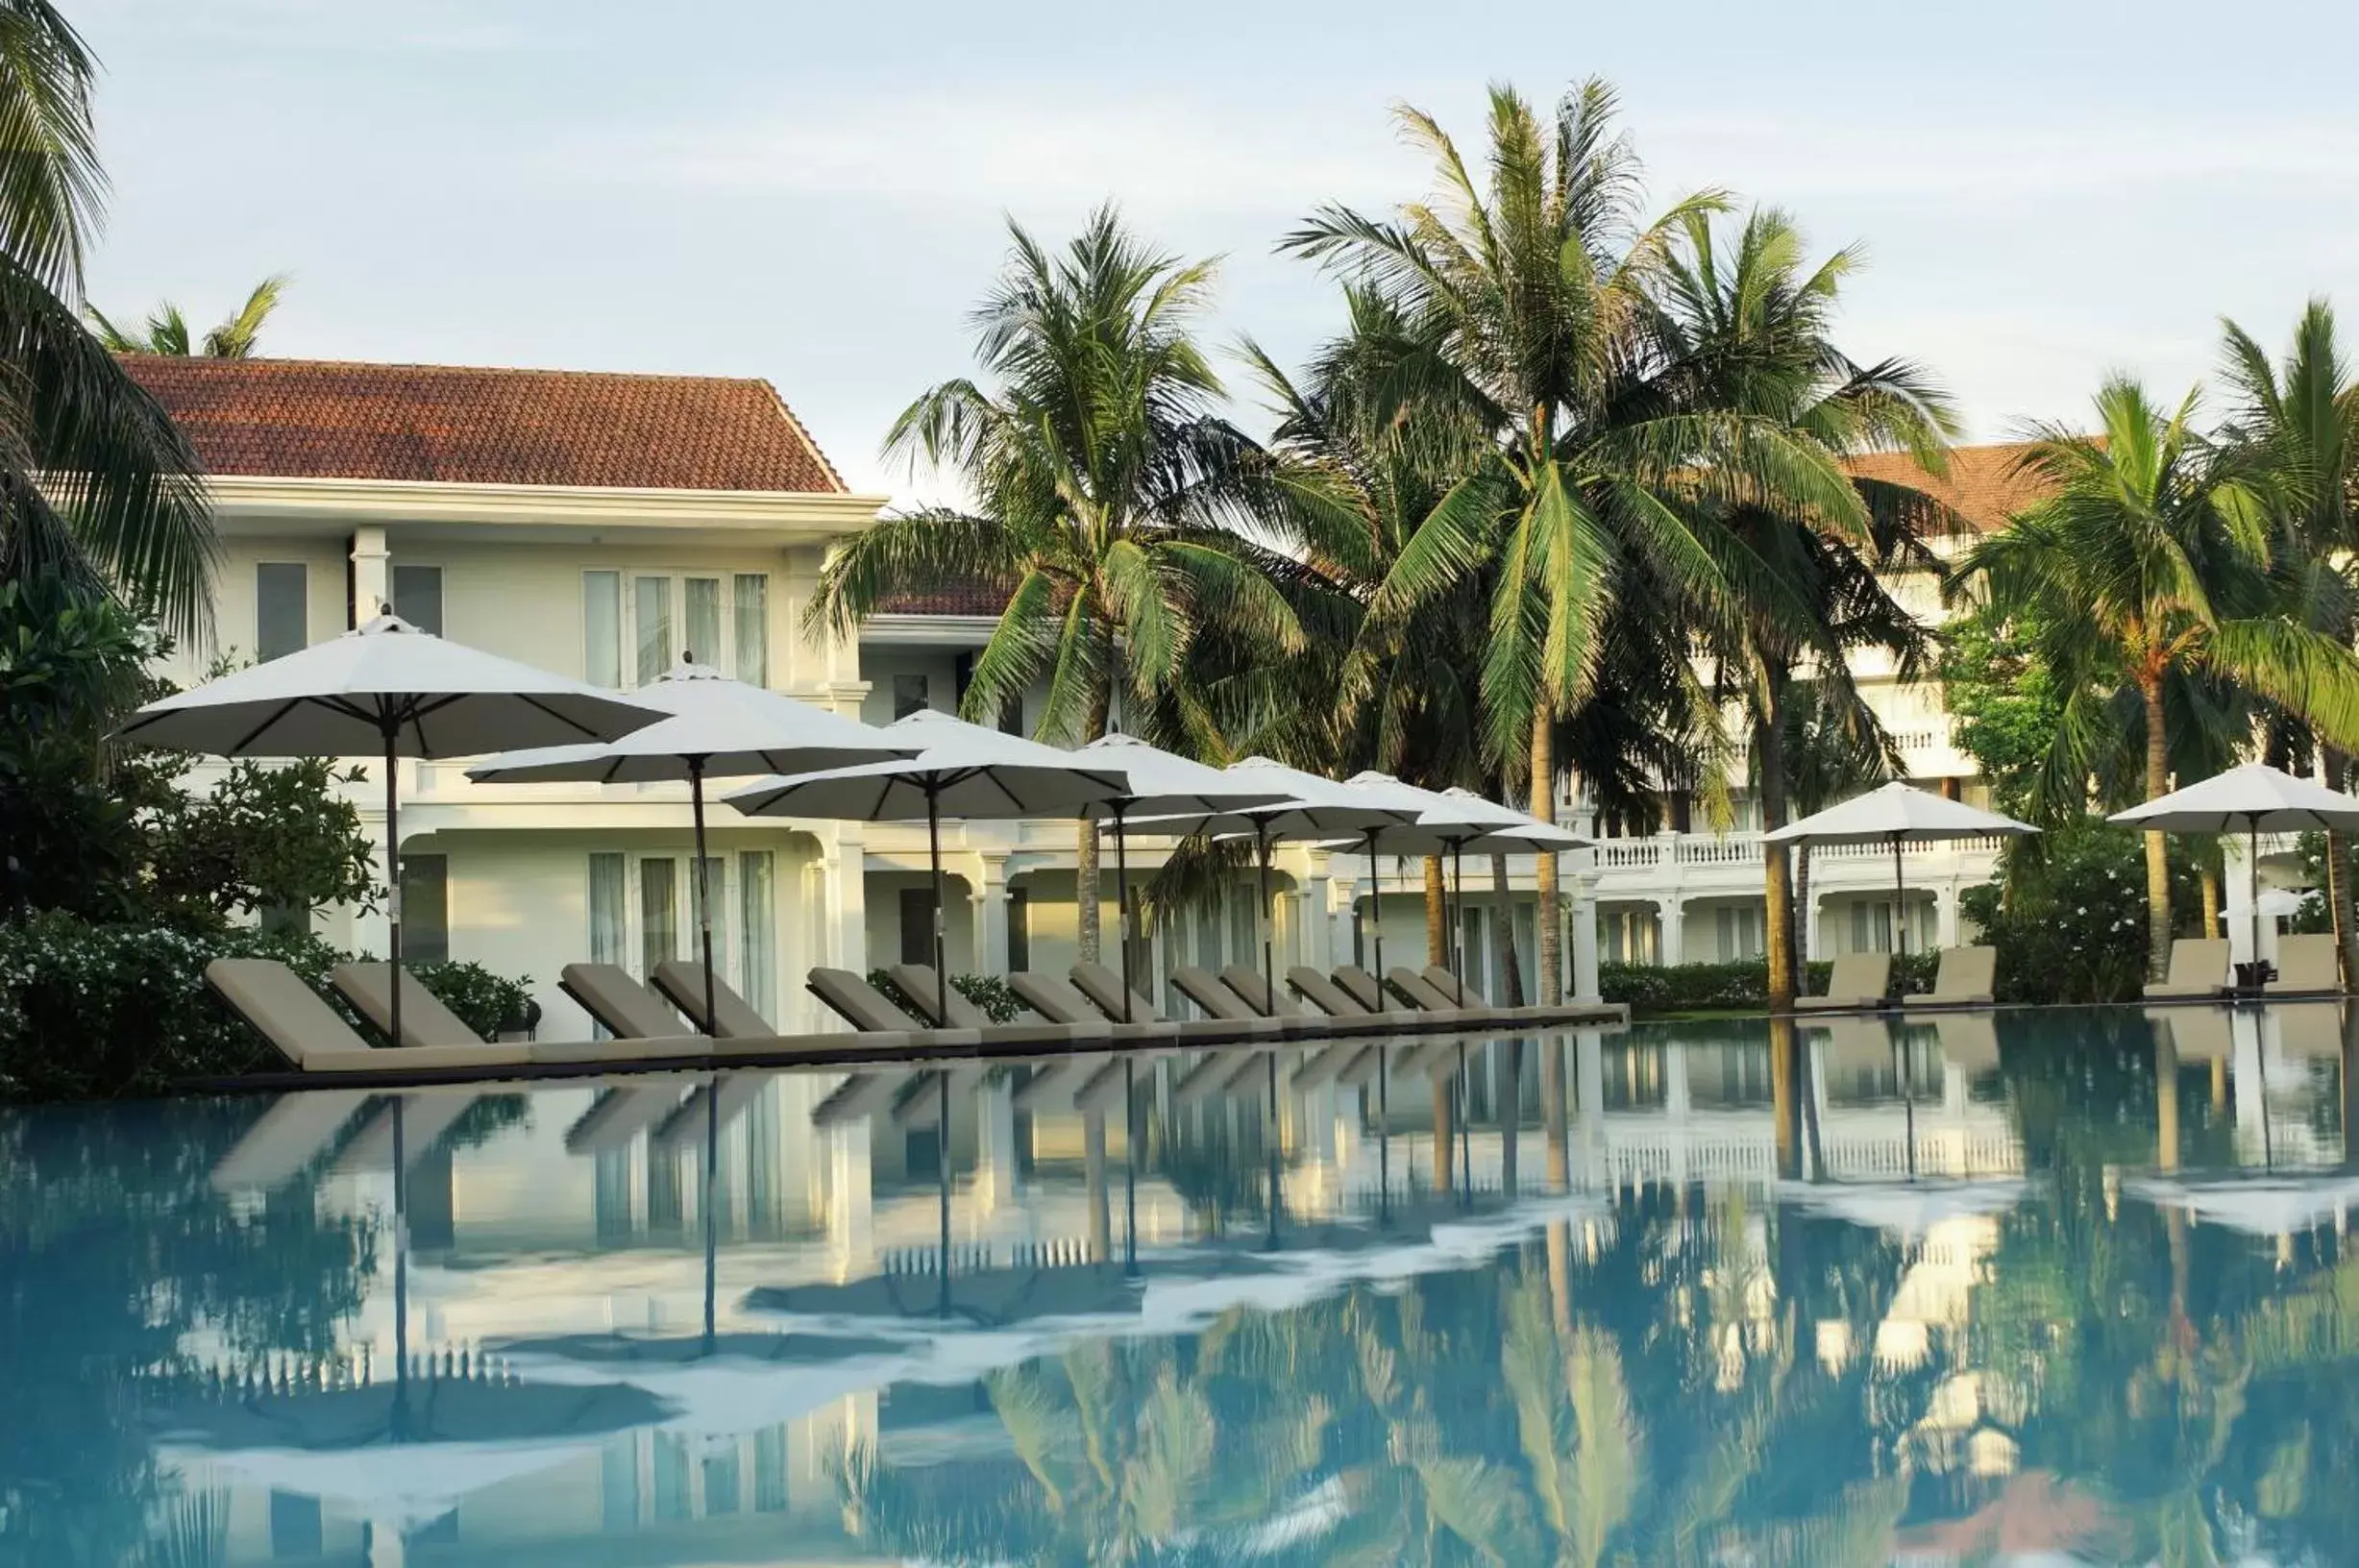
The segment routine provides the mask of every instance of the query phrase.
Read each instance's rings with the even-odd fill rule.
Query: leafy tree
[[[1863,531],[1867,513],[1830,453],[1776,421],[1697,401],[1663,333],[1656,301],[1673,236],[1685,218],[1725,205],[1715,192],[1689,197],[1654,221],[1637,217],[1637,159],[1614,125],[1613,92],[1595,80],[1569,92],[1548,124],[1508,87],[1491,91],[1487,188],[1436,120],[1410,108],[1399,111],[1404,134],[1432,156],[1442,193],[1385,220],[1336,206],[1318,210],[1283,247],[1335,267],[1440,328],[1437,350],[1409,363],[1429,404],[1453,408],[1484,433],[1481,453],[1416,526],[1370,607],[1375,618],[1398,620],[1489,575],[1489,637],[1483,672],[1486,743],[1494,758],[1529,776],[1534,815],[1553,820],[1558,716],[1574,713],[1597,686],[1610,606],[1644,576],[1731,623],[1765,585],[1755,559],[1725,524],[1728,506],[1773,494],[1840,528]],[[1555,858],[1540,856],[1542,997],[1556,1000],[1561,985]]]
[[[95,306],[86,305],[85,311],[105,347],[114,353],[239,359],[252,357],[261,329],[280,304],[289,279],[283,274],[266,278],[255,286],[239,309],[206,332],[193,347],[190,328],[177,306],[167,300],[161,303],[136,332],[126,332]]]
[[[2175,679],[2186,693],[2238,689],[2277,703],[2341,745],[2359,745],[2359,663],[2348,647],[2299,623],[2271,572],[2271,539],[2261,488],[2247,465],[2202,439],[2192,427],[2195,393],[2167,412],[2129,380],[2114,379],[2096,397],[2097,435],[2043,426],[2021,462],[2048,493],[2006,529],[1980,542],[1960,566],[1961,581],[1982,586],[2001,616],[2021,617],[2050,669],[2062,674],[2066,692],[2060,723],[2041,770],[2039,789],[2052,799],[2083,799],[2101,753],[2121,732],[2114,698],[2133,690],[2143,723],[2145,799],[2169,791],[2173,735],[2166,699]],[[2146,852],[2150,970],[2162,973],[2173,930],[2165,834],[2150,833]]]
[[[1146,249],[1106,207],[1059,256],[1015,226],[1009,270],[974,314],[979,359],[995,385],[953,379],[923,393],[895,423],[886,449],[956,473],[973,498],[971,506],[928,506],[883,520],[847,544],[825,566],[805,624],[848,636],[893,593],[979,582],[1007,590],[1008,600],[963,699],[968,717],[992,723],[1039,681],[1047,683],[1037,732],[1053,742],[1081,743],[1106,734],[1118,702],[1147,708],[1178,687],[1192,644],[1215,625],[1289,655],[1306,641],[1293,607],[1275,582],[1295,565],[1234,528],[1266,503],[1272,476],[1262,450],[1217,411],[1224,391],[1193,335],[1216,274],[1212,261],[1186,262]],[[1077,828],[1080,948],[1085,960],[1098,956],[1098,842],[1093,824]]]
[[[198,636],[207,629],[215,537],[195,454],[165,414],[81,323],[82,262],[103,185],[89,111],[96,62],[74,29],[48,0],[0,0],[0,363],[7,388],[0,400],[0,582],[55,575],[87,597],[115,590],[144,606],[177,636]]]

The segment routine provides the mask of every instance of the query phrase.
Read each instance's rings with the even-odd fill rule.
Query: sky
[[[1618,86],[1656,206],[1707,186],[1794,212],[1820,252],[1858,243],[1869,263],[1849,287],[1838,339],[1855,358],[1914,357],[1954,390],[1974,439],[2005,439],[2028,420],[2076,421],[2103,374],[2126,370],[2175,398],[2214,367],[2224,314],[2278,346],[2309,295],[2359,297],[2359,8],[2328,0],[1969,5],[1693,0],[1683,7],[1198,0],[1192,5],[673,0],[64,0],[105,64],[98,122],[112,191],[89,294],[119,321],[168,296],[207,326],[271,272],[294,278],[262,352],[284,355],[761,376],[773,380],[857,490],[909,501],[944,489],[878,453],[892,417],[927,385],[972,368],[968,313],[1002,265],[1011,218],[1054,242],[1110,198],[1161,248],[1224,259],[1208,339],[1225,350],[1246,333],[1291,365],[1339,323],[1334,282],[1271,247],[1321,202],[1382,211],[1431,189],[1431,171],[1395,135],[1393,106],[1413,103],[1476,146],[1487,84],[1506,81],[1544,104],[1592,74]],[[1226,362],[1244,423],[1265,424],[1243,367]]]

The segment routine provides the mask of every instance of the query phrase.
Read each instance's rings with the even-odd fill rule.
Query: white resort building
[[[882,723],[921,707],[955,710],[996,607],[971,594],[913,599],[870,621],[855,644],[804,636],[801,615],[828,549],[872,523],[884,499],[853,494],[770,384],[750,380],[317,362],[134,357],[130,368],[184,429],[209,472],[222,538],[213,651],[264,659],[340,633],[385,603],[427,629],[556,672],[628,690],[686,656],[832,710]],[[584,1033],[588,1023],[553,984],[560,966],[579,958],[618,961],[637,972],[684,948],[692,927],[688,802],[683,786],[473,785],[458,764],[405,763],[403,781],[405,937],[412,956],[466,958],[532,981],[550,1035]],[[757,821],[716,813],[717,947],[725,973],[785,1030],[825,1027],[799,976],[818,963],[852,968],[924,956],[931,915],[922,826]],[[1659,834],[1612,839],[1566,860],[1577,992],[1593,992],[1600,960],[1671,964],[1757,957],[1763,927],[1758,818],[1741,797],[1735,828],[1714,833],[1673,805]],[[1063,968],[1077,939],[1071,823],[948,823],[953,968]],[[1277,935],[1283,963],[1348,961],[1379,908],[1390,951],[1411,954],[1423,940],[1423,893],[1415,864],[1386,863],[1380,898],[1364,859],[1290,846],[1279,851]],[[1880,854],[1821,851],[1811,861],[1810,954],[1889,948],[1894,935],[1891,862]],[[1977,799],[1972,763],[1954,748],[1937,692],[1865,662],[1855,671],[1922,785]],[[1904,925],[1910,949],[1958,940],[1958,892],[1989,877],[1990,850],[1971,845],[1910,849]],[[1172,966],[1244,958],[1252,948],[1249,889],[1157,932],[1150,958],[1158,984]],[[1958,453],[1948,499],[1978,526],[1994,526],[2009,508],[2003,450]],[[1501,951],[1487,866],[1469,868],[1468,949],[1474,972],[1495,975]],[[356,948],[383,949],[382,917],[333,911],[318,919],[323,936]],[[1533,869],[1513,862],[1515,941],[1530,973]],[[381,832],[381,790],[372,782],[353,797]],[[1922,610],[1939,613],[1929,584],[1904,583]],[[1589,821],[1571,798],[1560,816],[1578,829]],[[193,678],[205,654],[189,649],[178,674]]]

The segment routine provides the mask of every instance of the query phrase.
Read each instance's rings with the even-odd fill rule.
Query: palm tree
[[[2300,623],[2270,572],[2272,540],[2263,481],[2238,454],[2204,442],[2191,427],[2197,393],[2166,411],[2130,380],[2107,380],[2096,398],[2097,434],[2041,426],[2020,463],[2047,494],[2004,530],[1978,544],[1960,566],[1959,584],[1982,584],[1998,612],[2023,619],[2068,697],[2043,772],[2050,795],[2084,799],[2092,769],[2117,729],[2115,698],[2126,687],[2135,692],[2143,731],[2145,798],[2168,790],[2174,736],[2166,698],[2175,681],[2226,683],[2281,705],[2346,750],[2359,744],[2359,661],[2347,646]],[[2150,969],[2162,974],[2172,935],[2165,836],[2146,835]]]
[[[161,303],[136,334],[126,333],[93,305],[84,307],[101,341],[111,352],[240,359],[252,356],[261,328],[280,304],[288,279],[282,273],[263,279],[251,292],[239,310],[205,333],[199,346],[192,348],[190,328],[178,306],[168,300]]]
[[[117,591],[180,636],[198,636],[206,628],[214,546],[210,519],[195,455],[161,409],[84,329],[79,318],[83,258],[103,187],[90,119],[90,90],[97,64],[73,28],[48,0],[0,0],[0,582],[50,575],[89,595]]]
[[[2354,550],[2359,550],[2359,389],[2338,346],[2334,314],[2326,300],[2313,299],[2296,326],[2292,346],[2280,368],[2249,334],[2232,321],[2224,322],[2226,378],[2236,400],[2224,435],[2268,474],[2281,556],[2279,571],[2303,607],[2305,624],[2347,646],[2359,635],[2359,599],[2354,599]],[[2351,858],[2347,835],[2338,830],[2328,834],[2327,855],[2335,926],[2344,945],[2346,974],[2359,975],[2359,922],[2352,919]],[[2329,747],[2323,759],[2329,786],[2342,790],[2347,783],[2350,760],[2345,749]]]
[[[927,506],[887,518],[855,538],[826,564],[805,624],[846,637],[893,592],[984,582],[1010,596],[963,699],[969,717],[991,720],[1043,678],[1047,692],[1037,729],[1044,738],[1074,745],[1106,734],[1118,701],[1146,709],[1179,686],[1192,644],[1211,628],[1290,654],[1305,643],[1298,616],[1277,581],[1294,567],[1234,527],[1268,502],[1270,466],[1259,448],[1216,411],[1224,391],[1192,334],[1216,276],[1212,261],[1185,262],[1144,248],[1110,207],[1099,208],[1060,257],[1013,224],[1009,270],[974,314],[980,362],[996,387],[953,379],[923,393],[894,424],[885,450],[956,472],[973,498],[971,507]],[[1079,946],[1086,961],[1098,954],[1098,849],[1093,825],[1078,828]]]
[[[1690,197],[1653,222],[1636,218],[1637,159],[1614,129],[1613,92],[1594,80],[1567,94],[1549,126],[1509,87],[1491,91],[1487,189],[1436,121],[1412,108],[1398,110],[1405,135],[1433,156],[1442,194],[1388,221],[1336,206],[1320,209],[1282,248],[1330,264],[1441,328],[1437,351],[1403,365],[1427,407],[1455,409],[1484,434],[1483,451],[1417,525],[1369,608],[1376,619],[1394,622],[1488,574],[1490,636],[1484,663],[1485,742],[1494,760],[1529,776],[1533,814],[1553,821],[1557,723],[1593,691],[1612,602],[1643,573],[1723,616],[1748,600],[1758,570],[1712,509],[1771,492],[1834,526],[1864,530],[1866,512],[1830,454],[1767,419],[1691,404],[1670,369],[1653,300],[1679,220],[1724,205],[1712,192]],[[1539,857],[1541,995],[1555,1001],[1561,992],[1556,861]]]
[[[1845,456],[1875,451],[1908,452],[1929,476],[1940,473],[1956,424],[1948,398],[1918,366],[1898,358],[1862,366],[1839,351],[1830,335],[1841,287],[1861,260],[1855,249],[1838,251],[1813,268],[1806,263],[1805,235],[1789,216],[1775,209],[1756,209],[1724,243],[1708,213],[1690,212],[1666,270],[1665,301],[1698,401],[1775,421],[1804,442]],[[1850,679],[1850,653],[1870,648],[1885,654],[1902,681],[1917,678],[1930,658],[1930,634],[1888,586],[1896,574],[1941,575],[1929,536],[1955,527],[1946,509],[1919,488],[1884,480],[1858,479],[1872,523],[1864,531],[1832,527],[1771,492],[1733,507],[1728,524],[1805,617],[1754,612],[1721,622],[1729,636],[1702,627],[1729,696],[1747,716],[1765,831],[1786,825],[1792,771],[1783,753],[1798,666],[1815,666],[1817,721],[1846,730],[1854,751],[1875,749],[1880,726]],[[1764,845],[1766,939],[1772,1010],[1789,1007],[1800,977],[1788,851],[1782,843]]]
[[[1786,804],[1797,817],[1814,814],[1899,773],[1899,761],[1893,740],[1872,713],[1862,713],[1855,692],[1831,702],[1829,689],[1814,678],[1788,681],[1782,695],[1780,743],[1771,748],[1757,744],[1750,755],[1755,786],[1768,798],[1761,770],[1772,765],[1779,767]],[[1808,959],[1806,937],[1811,899],[1809,844],[1794,845],[1791,882],[1792,982],[1798,990],[1800,975]]]

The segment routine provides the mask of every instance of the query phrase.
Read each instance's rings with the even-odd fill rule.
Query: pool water
[[[786,1073],[0,1111],[0,1564],[1541,1563],[1606,1564],[2322,1563],[2359,1559],[2359,1270],[2344,1244],[2359,1184],[2344,1137],[2356,1021],[2327,1005],[2259,1010],[2075,1010],[1795,1029],[1760,1022],[1664,1025],[1495,1041],[949,1071]]]

